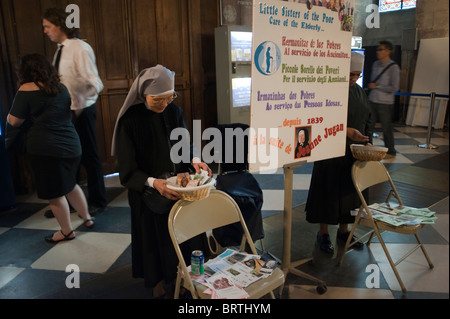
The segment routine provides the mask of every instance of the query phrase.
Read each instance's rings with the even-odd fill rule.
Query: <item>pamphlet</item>
[[[392,208],[388,206],[390,205],[385,203],[381,204],[375,203],[371,205],[370,204],[369,208],[373,218],[380,221],[387,223],[394,226],[408,226],[422,224],[434,224],[437,219],[434,212],[427,208],[400,207]],[[359,210],[360,209],[356,209],[351,211],[352,216],[356,216]]]
[[[191,275],[192,280],[209,288],[204,292],[211,295],[211,299],[238,299],[247,298],[248,296],[244,289],[253,283],[272,274],[273,270],[278,266],[278,261],[270,256],[265,255],[263,260],[262,256],[249,254],[244,252],[240,252],[232,249],[228,249],[215,258],[210,260],[204,264],[205,273],[200,276],[195,276]],[[190,267],[187,268],[190,272]]]

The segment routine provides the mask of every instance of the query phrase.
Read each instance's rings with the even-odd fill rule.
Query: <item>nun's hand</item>
[[[153,184],[153,187],[163,196],[170,200],[177,200],[180,198],[179,194],[175,191],[167,187],[167,181],[163,179],[156,179]]]
[[[359,142],[368,143],[370,139],[369,138],[368,136],[365,136],[357,130],[353,128],[348,127],[347,130],[347,137],[356,142]]]
[[[200,174],[201,172],[201,170],[208,172],[208,176],[211,177],[212,177],[212,171],[206,163],[202,162],[196,162],[194,160],[192,164],[197,174]]]

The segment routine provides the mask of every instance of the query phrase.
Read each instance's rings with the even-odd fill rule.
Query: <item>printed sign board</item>
[[[251,172],[271,172],[287,164],[302,161],[312,162],[344,155],[346,134],[353,14],[353,1],[298,1],[299,3],[283,1],[254,1],[253,5],[252,86],[249,145],[249,163]],[[331,3],[336,3],[330,7],[325,5]]]

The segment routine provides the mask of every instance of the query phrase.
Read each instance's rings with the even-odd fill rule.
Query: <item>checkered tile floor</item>
[[[45,242],[44,237],[59,229],[56,220],[44,218],[44,213],[48,208],[48,204],[32,195],[17,198],[17,207],[13,210],[0,212],[0,299],[102,298],[107,299],[150,298],[150,293],[144,288],[141,280],[131,278],[130,219],[126,191],[118,182],[117,176],[106,177],[108,203],[107,210],[97,215],[94,231],[85,228],[75,213],[70,215],[77,234],[76,240],[52,245]],[[301,212],[294,216],[293,233],[293,258],[303,258],[313,255],[316,263],[302,265],[301,269],[327,282],[328,292],[322,295],[315,293],[315,284],[289,274],[280,299],[311,299],[326,298],[331,299],[384,298],[449,298],[448,190],[439,190],[417,186],[429,201],[420,203],[425,207],[433,205],[439,217],[436,224],[426,228],[422,237],[435,266],[434,270],[429,270],[423,257],[417,252],[401,265],[400,272],[409,292],[403,296],[378,243],[374,242],[370,250],[365,247],[363,251],[353,251],[349,253],[345,263],[337,269],[334,257],[324,257],[314,250],[316,225],[307,224]],[[449,136],[447,131],[433,131],[431,143],[440,147],[434,150],[422,149],[416,145],[426,143],[427,134],[426,128],[397,126],[395,130],[396,147],[398,154],[395,158],[382,160],[391,174],[409,167],[420,167],[420,163],[425,163],[436,158],[441,160],[431,167],[426,168],[440,176],[446,176],[448,184],[448,162]],[[275,175],[255,175],[264,193],[263,213],[266,236],[264,240],[264,247],[281,259],[282,249],[282,219],[284,188],[283,170],[278,170]],[[295,170],[294,180],[293,207],[301,207],[306,201],[313,164],[309,163]],[[381,271],[381,285],[379,289],[367,289],[365,283],[366,276],[365,267],[369,264],[377,264]],[[79,289],[68,289],[65,284],[70,272],[68,265],[77,265],[81,273],[81,284]],[[392,237],[387,242],[395,252],[403,250],[412,242],[408,239]],[[374,145],[383,146],[382,135],[374,140]]]

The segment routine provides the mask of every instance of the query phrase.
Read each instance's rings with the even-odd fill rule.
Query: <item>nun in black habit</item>
[[[364,56],[356,52],[352,52],[351,58],[347,123],[347,134],[345,156],[315,162],[313,170],[309,192],[305,209],[306,213],[306,220],[311,223],[320,223],[317,241],[320,249],[327,253],[334,254],[334,248],[331,242],[328,231],[328,225],[339,225],[337,233],[337,240],[345,242],[349,236],[348,224],[354,222],[354,217],[350,215],[350,211],[359,207],[361,202],[354,187],[351,175],[351,169],[355,160],[351,154],[350,144],[360,144],[371,145],[372,139],[370,105],[366,93],[356,82],[363,71]],[[362,242],[356,242],[353,248],[363,248]]]
[[[117,119],[113,139],[112,154],[117,157],[121,184],[128,188],[128,199],[131,210],[132,260],[132,277],[145,278],[145,287],[152,288],[154,297],[158,297],[168,293],[176,276],[178,261],[168,231],[168,216],[171,208],[179,198],[179,194],[166,186],[166,179],[179,173],[195,170],[198,174],[202,168],[211,176],[212,172],[208,166],[195,157],[192,143],[190,143],[189,163],[174,164],[170,154],[172,146],[180,141],[169,140],[171,132],[178,128],[186,129],[183,110],[172,102],[177,97],[174,88],[175,73],[160,65],[142,71],[132,86]],[[190,255],[193,250],[202,250],[207,254],[207,247],[206,235],[201,235],[183,244],[182,248],[187,264],[190,264]]]

